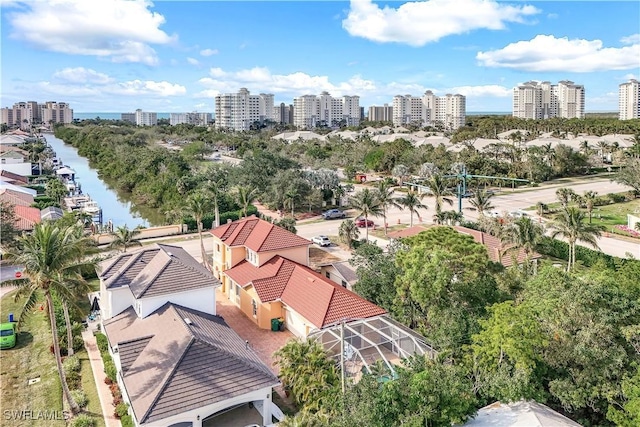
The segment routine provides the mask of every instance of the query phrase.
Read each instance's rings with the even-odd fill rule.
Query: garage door
[[[286,311],[285,325],[287,329],[295,335],[301,338],[306,337],[305,333],[306,329],[305,325],[300,316],[299,316],[294,312],[288,309]]]

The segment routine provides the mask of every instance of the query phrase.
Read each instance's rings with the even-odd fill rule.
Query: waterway
[[[150,210],[145,211],[134,207],[126,194],[119,193],[110,185],[99,177],[96,169],[90,167],[88,159],[77,154],[77,149],[51,134],[46,132],[45,138],[63,164],[68,166],[76,171],[76,181],[80,183],[83,194],[88,195],[99,204],[103,212],[103,222],[112,221],[114,227],[125,225],[131,228],[138,226],[147,226],[160,225],[162,220],[160,213]]]

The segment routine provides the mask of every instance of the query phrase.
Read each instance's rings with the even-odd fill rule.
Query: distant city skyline
[[[305,2],[143,1],[105,0],[98,2],[63,0],[43,2],[3,0],[1,17],[2,107],[29,100],[57,100],[70,103],[76,112],[125,112],[139,109],[160,112],[215,112],[215,96],[221,93],[234,93],[244,86],[254,93],[274,93],[274,105],[293,103],[295,97],[327,91],[333,96],[358,95],[362,107],[391,104],[395,95],[422,96],[427,89],[439,96],[462,93],[467,99],[467,112],[492,111],[512,111],[512,89],[528,81],[575,81],[585,86],[585,111],[618,111],[618,85],[640,76],[640,3],[630,1],[514,2],[470,0],[394,2],[386,5],[368,0]]]

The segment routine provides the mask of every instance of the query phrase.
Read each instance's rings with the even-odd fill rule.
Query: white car
[[[487,212],[487,216],[493,218],[499,218],[501,215],[498,211],[494,210],[493,211]]]
[[[330,246],[331,242],[328,237],[324,235],[319,235],[321,236],[316,236],[311,239],[313,243],[318,245],[319,246],[323,247]]]
[[[521,211],[513,211],[508,214],[513,218],[520,218],[528,216],[529,215],[525,212]]]

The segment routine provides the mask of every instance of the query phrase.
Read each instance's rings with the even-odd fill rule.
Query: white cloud
[[[603,47],[602,40],[593,40],[558,38],[552,35],[538,35],[530,40],[512,43],[501,49],[487,52],[478,52],[476,59],[483,65],[489,67],[500,67],[528,71],[536,71],[585,72],[589,72],[637,68],[640,63],[640,43],[619,48],[609,47]]]
[[[206,57],[218,54],[220,52],[216,49],[204,49],[200,51],[200,55]]]
[[[624,80],[638,79],[638,77],[632,73],[629,73],[624,76]]]
[[[192,65],[199,65],[200,63],[197,59],[189,57],[188,56],[187,61],[188,63]]]
[[[629,44],[631,45],[640,43],[640,33],[637,33],[632,35],[624,37],[620,39],[620,42],[624,44]]]
[[[350,9],[346,18],[342,23],[343,28],[351,35],[379,42],[395,42],[408,44],[412,46],[422,46],[450,35],[461,34],[480,29],[499,30],[505,29],[508,22],[522,23],[530,16],[540,13],[538,9],[530,5],[510,5],[491,0],[432,0],[407,2],[396,8],[385,6],[381,8],[370,0],[351,0]]]
[[[53,78],[65,82],[72,83],[87,84],[85,83],[92,84],[103,85],[114,81],[114,79],[103,73],[98,72],[92,69],[88,69],[83,67],[77,67],[75,68],[65,68],[53,74]]]
[[[176,36],[170,36],[159,28],[166,21],[162,15],[149,10],[154,4],[147,0],[105,0],[97,1],[75,0],[50,0],[24,3],[29,8],[7,12],[7,17],[12,27],[11,37],[22,39],[42,49],[66,54],[95,56],[108,59],[114,62],[139,62],[151,65],[158,64],[158,57],[151,45],[164,45],[175,41]]]
[[[497,85],[481,85],[477,86],[461,86],[452,88],[449,92],[456,94],[461,94],[467,97],[481,98],[484,97],[508,97],[512,96],[513,92],[512,88],[508,88],[503,86]]]

